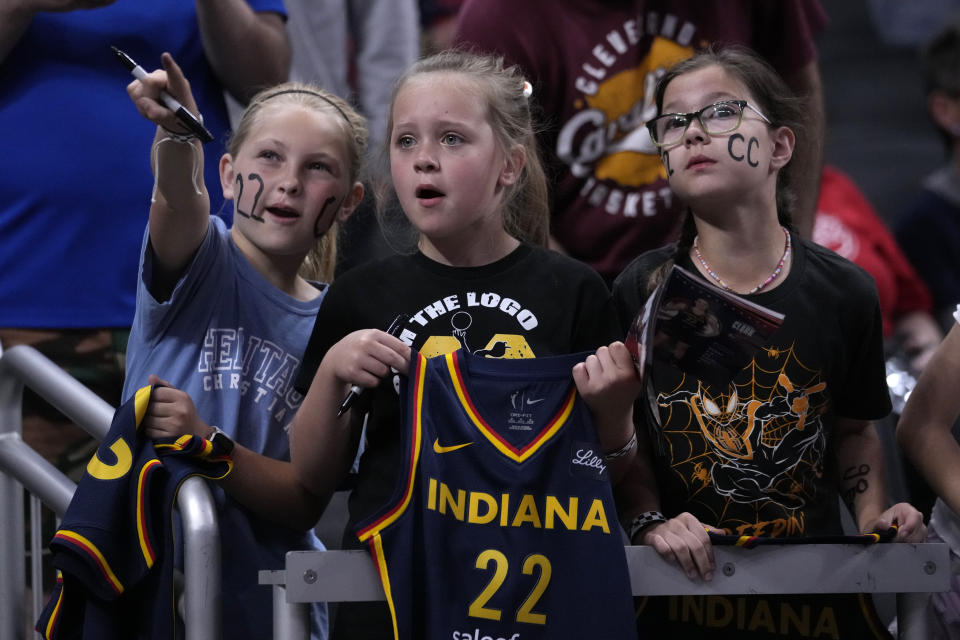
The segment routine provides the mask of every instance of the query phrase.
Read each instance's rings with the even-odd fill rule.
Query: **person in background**
[[[895,235],[903,250],[929,288],[933,298],[933,312],[944,331],[951,326],[953,309],[960,300],[960,187],[960,22],[955,20],[942,30],[928,43],[920,59],[928,111],[943,140],[948,159],[944,166],[926,178],[912,205],[895,221]]]
[[[412,0],[284,0],[290,17],[287,24],[292,50],[291,79],[316,84],[356,105],[369,124],[371,140],[384,140],[391,90],[397,78],[417,57],[421,45],[416,2]],[[378,228],[372,199],[366,199],[340,231],[338,274],[365,262],[392,253],[391,247]],[[363,179],[369,185],[386,172],[383,148],[379,143],[368,147],[367,174]]]
[[[258,89],[287,79],[290,55],[282,0],[160,0],[148,2],[113,2],[109,0],[5,0],[0,3],[0,126],[7,152],[0,159],[0,315],[0,344],[5,348],[30,343],[114,406],[120,403],[126,341],[134,313],[138,254],[153,177],[143,149],[155,129],[130,108],[124,90],[131,77],[109,48],[114,45],[140,61],[157,59],[161,51],[170,51],[187,72],[205,125],[214,135],[204,173],[206,183],[218,181],[217,164],[228,128],[224,90],[245,103]],[[81,470],[93,448],[91,438],[29,392],[24,399],[24,440],[52,462],[74,474]],[[215,195],[210,207],[218,213],[224,201]]]
[[[534,100],[547,119],[539,139],[552,181],[552,246],[592,266],[610,283],[636,255],[677,239],[683,208],[668,186],[666,172],[643,124],[655,115],[653,89],[667,67],[715,41],[749,46],[774,65],[794,92],[810,99],[806,117],[809,136],[798,146],[794,161],[804,165],[797,190],[800,200],[794,217],[801,235],[808,238],[812,228],[821,163],[823,108],[814,37],[827,21],[819,3],[814,0],[763,1],[739,0],[629,0],[613,2],[602,0],[464,0],[459,13],[455,42],[459,46],[497,53],[521,67],[534,85]]]
[[[314,84],[353,103],[369,122],[371,140],[384,140],[391,90],[396,80],[418,56],[420,35],[416,2],[412,0],[283,0],[289,14],[287,26],[292,52],[290,79]],[[370,156],[379,156],[381,149],[373,147],[369,149]]]
[[[452,47],[455,35],[457,16],[463,0],[419,0],[420,23],[422,34],[422,48],[425,54],[429,55]]]
[[[912,465],[907,464],[893,436],[894,427],[917,378],[926,366],[943,337],[940,327],[932,314],[932,300],[926,287],[900,249],[895,238],[877,214],[872,206],[850,177],[834,167],[824,167],[817,215],[814,226],[813,240],[863,268],[873,277],[876,284],[880,303],[888,381],[893,409],[888,419],[880,424],[878,430],[884,449],[888,486],[892,494],[908,497],[910,502],[928,517],[936,497]]]
[[[898,246],[897,241],[853,181],[837,168],[827,166],[823,170],[817,216],[814,223],[813,240],[863,268],[874,278],[878,292],[887,354],[901,353],[906,357],[912,375],[918,375],[923,370],[943,336],[936,321],[931,314],[932,301],[928,290]]]

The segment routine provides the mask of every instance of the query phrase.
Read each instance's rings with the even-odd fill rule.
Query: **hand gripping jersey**
[[[232,460],[207,440],[193,436],[150,440],[138,431],[151,396],[151,387],[143,387],[116,411],[109,432],[87,466],[50,547],[59,578],[35,628],[45,639],[86,638],[108,639],[153,638],[175,638],[177,634],[173,584],[174,550],[172,511],[178,489],[187,476],[198,475],[219,480],[232,470]]]
[[[460,351],[429,359],[414,351],[409,378],[402,378],[402,446],[405,473],[388,505],[357,526],[358,538],[370,546],[393,618],[395,639],[500,640],[635,638],[630,582],[609,479],[589,412],[576,392],[570,370],[586,354],[523,360],[485,359]]]

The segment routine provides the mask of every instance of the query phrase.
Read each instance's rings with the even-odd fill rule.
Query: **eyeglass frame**
[[[695,112],[687,113],[670,113],[662,114],[644,123],[648,130],[651,140],[658,148],[672,147],[681,144],[684,135],[694,119],[698,122],[702,130],[709,135],[723,135],[737,130],[742,124],[744,112],[748,108],[755,112],[759,117],[769,125],[774,125],[765,115],[747,101],[738,99],[723,100],[709,104]],[[710,133],[701,118],[702,114],[707,110],[717,106],[727,104],[734,104],[741,108],[737,124],[729,130],[717,133]],[[681,116],[687,118],[687,122],[677,141],[669,143],[661,143],[657,141],[654,130],[657,121],[663,118]]]

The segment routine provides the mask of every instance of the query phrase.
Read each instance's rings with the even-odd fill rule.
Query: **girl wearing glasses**
[[[654,370],[650,392],[658,414],[636,412],[646,455],[651,456],[649,486],[655,486],[630,532],[634,544],[650,544],[694,578],[710,579],[715,568],[707,530],[723,529],[728,534],[777,537],[842,534],[838,495],[845,500],[861,533],[885,530],[897,522],[896,540],[921,541],[925,533],[921,514],[905,502],[888,508],[883,480],[881,444],[872,422],[890,412],[884,367],[879,306],[872,278],[857,266],[793,233],[790,222],[791,156],[805,116],[804,107],[767,63],[742,48],[702,52],[667,71],[655,92],[658,116],[647,124],[672,190],[687,206],[683,233],[677,244],[640,255],[616,280],[613,291],[622,322],[627,327],[674,262],[698,274],[703,280],[786,315],[782,326],[726,388],[714,388],[667,364]],[[711,615],[710,632],[725,637],[802,636],[803,618],[810,629],[835,629],[842,638],[887,637],[861,597],[855,604],[841,597],[753,596],[724,598],[723,609],[731,615]],[[659,637],[700,637],[707,634],[705,618],[680,598],[650,598],[644,605],[640,628]]]

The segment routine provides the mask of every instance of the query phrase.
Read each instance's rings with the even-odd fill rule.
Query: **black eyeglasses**
[[[659,147],[667,147],[679,144],[690,124],[696,119],[704,131],[709,135],[719,135],[735,131],[742,122],[744,110],[749,108],[768,124],[773,124],[764,114],[744,100],[728,100],[712,104],[692,113],[671,113],[661,115],[645,123],[653,142]]]

